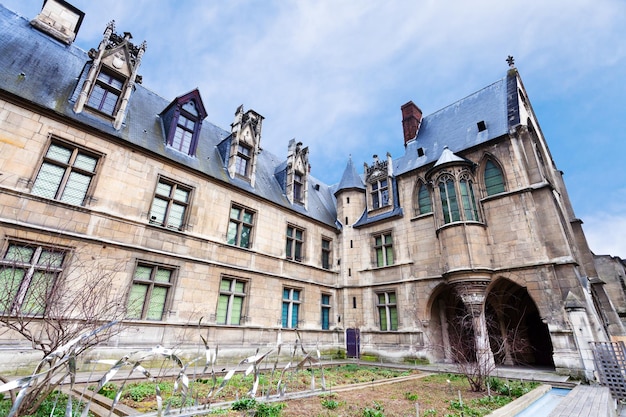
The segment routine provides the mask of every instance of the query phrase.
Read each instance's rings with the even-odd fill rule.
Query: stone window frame
[[[427,183],[420,178],[415,184],[414,193],[414,216],[420,216],[433,213],[433,207],[432,194],[429,188]]]
[[[286,250],[285,248],[286,259],[291,260],[297,262],[304,262],[305,258],[304,254],[305,250],[306,229],[300,227],[292,224],[288,224],[286,230]],[[302,237],[298,238],[298,233],[299,231]]]
[[[281,317],[281,328],[293,329],[298,328],[299,323],[301,322],[300,307],[303,302],[303,289],[289,286],[284,286],[283,289]]]
[[[320,301],[320,305],[321,311],[320,310],[321,318],[320,316],[321,324],[321,330],[330,330],[331,313],[332,305],[331,306],[332,294],[323,292],[325,293],[321,293]]]
[[[483,183],[486,196],[491,196],[506,192],[507,189],[506,184],[506,180],[502,166],[496,158],[492,156],[486,157],[483,165],[482,176]]]
[[[378,314],[379,331],[397,331],[399,326],[399,320],[397,296],[397,291],[394,289],[384,289],[376,292],[376,306]],[[395,322],[394,319],[394,313],[395,315]],[[383,298],[381,301],[381,295]]]
[[[394,264],[395,259],[393,245],[393,235],[392,230],[384,230],[386,231],[377,232],[372,234],[373,242],[373,263],[376,268],[382,268],[395,265]]]
[[[115,118],[121,104],[121,99],[125,91],[128,78],[122,74],[106,66],[101,66],[99,69],[89,93],[85,106],[90,109],[109,118]],[[111,95],[116,97],[114,105],[111,107],[110,112],[102,109],[107,102],[107,98]],[[102,97],[98,100],[98,103],[94,102],[96,92],[102,90]],[[113,81],[119,82],[114,85]],[[103,78],[108,76],[108,80]]]
[[[178,267],[147,261],[137,260],[133,271],[131,285],[128,292],[127,301],[127,311],[126,320],[153,321],[161,322],[166,320],[166,316],[170,311],[177,279],[178,271]],[[159,318],[150,317],[150,310],[155,288],[166,290],[163,299]],[[142,295],[141,308],[137,317],[130,317],[128,313],[131,309],[131,303],[140,302],[139,298],[132,299],[138,295],[133,295],[133,288],[137,288],[143,286],[147,287],[144,295]],[[150,270],[150,275],[148,279],[138,276],[138,269],[145,268]],[[160,271],[165,271],[169,272],[169,277],[168,281],[161,281],[157,279]]]
[[[371,210],[376,210],[388,207],[392,204],[392,199],[391,195],[392,189],[391,179],[387,177],[370,180],[369,182]]]
[[[227,244],[247,249],[251,249],[253,241],[255,222],[257,212],[240,204],[232,202],[229,214],[229,218],[227,234]],[[246,228],[248,229],[247,245],[244,245],[242,239],[243,233]],[[233,210],[239,210],[237,217],[233,217]],[[247,214],[250,218],[249,222],[246,218]],[[235,239],[231,242],[231,236]],[[234,226],[234,236],[232,236],[233,230]]]
[[[237,145],[237,148],[235,156],[235,174],[239,177],[248,180],[250,180],[251,167],[252,163],[252,158],[253,148],[247,144],[239,142]]]
[[[460,222],[481,222],[481,215],[480,210],[476,196],[476,184],[473,176],[469,170],[464,169],[458,170],[446,170],[438,175],[435,182],[438,195],[442,218],[443,225]]]
[[[227,276],[221,276],[217,306],[215,316],[215,323],[221,325],[242,326],[248,317],[244,314],[247,308],[248,295],[247,291],[251,282],[247,279],[243,279],[239,277]],[[241,299],[240,303],[238,307],[239,311],[238,320],[233,320],[234,299]],[[224,303],[226,303],[225,314],[223,318],[223,323],[220,313],[220,306]],[[229,283],[228,288],[224,288],[223,285],[226,281]],[[241,290],[237,290],[237,284],[241,284],[242,286]]]
[[[149,222],[155,225],[174,230],[184,231],[187,228],[194,191],[194,188],[190,186],[161,175],[159,175],[157,179],[148,216]],[[183,207],[183,214],[181,217],[179,226],[175,224],[170,224],[173,206],[178,206]],[[162,219],[156,219],[155,204],[156,200],[161,200],[166,202],[166,206]],[[187,202],[176,198],[176,192],[179,190],[187,191]],[[171,187],[168,195],[158,193],[160,183]]]
[[[38,165],[38,169],[32,180],[31,194],[72,205],[85,206],[91,199],[105,154],[56,137],[52,135]],[[46,181],[50,184],[50,178],[45,179],[44,175],[55,175],[51,172],[46,173],[45,169],[62,169],[63,173],[57,178],[55,178],[56,190],[50,195],[50,188],[46,186]],[[65,193],[72,190],[76,185],[80,185],[79,176],[90,178],[87,185],[78,195],[72,196]],[[67,159],[59,159],[61,155],[53,155],[53,147],[59,148],[69,152]],[[93,160],[93,166],[89,168],[87,159]]]
[[[48,296],[64,272],[68,261],[71,249],[63,247],[18,239],[9,238],[6,242],[0,261],[0,282],[3,288],[3,292],[11,296],[0,300],[0,314],[26,316],[41,316],[45,314]],[[14,282],[19,278],[19,283]],[[20,275],[19,271],[24,271]]]
[[[333,239],[323,236],[322,235],[321,242],[321,265],[323,269],[331,270],[333,260],[332,257],[333,243]],[[327,245],[324,244],[327,243]]]

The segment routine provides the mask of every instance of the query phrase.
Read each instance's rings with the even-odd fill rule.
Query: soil
[[[365,409],[375,410],[380,409],[385,417],[396,416],[402,417],[407,416],[415,417],[417,413],[416,407],[419,407],[419,416],[443,416],[447,414],[454,415],[454,411],[450,409],[450,400],[458,401],[460,391],[463,402],[484,397],[485,393],[470,392],[467,383],[462,380],[455,380],[448,384],[439,379],[435,380],[431,378],[416,378],[408,381],[375,385],[366,385],[356,389],[335,392],[329,396],[318,396],[286,401],[281,417],[321,417],[325,416],[360,417],[365,416]],[[337,408],[330,410],[322,405],[322,400],[331,398],[339,404]],[[378,415],[372,412],[371,416]]]

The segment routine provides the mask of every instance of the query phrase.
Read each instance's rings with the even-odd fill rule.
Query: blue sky
[[[626,4],[623,0],[479,1],[416,0],[268,1],[253,0],[69,0],[87,14],[75,43],[86,50],[97,46],[107,22],[115,19],[117,33],[131,31],[137,44],[146,39],[148,47],[140,69],[145,86],[169,100],[198,87],[211,122],[228,130],[237,106],[253,109],[265,117],[261,146],[279,156],[286,156],[287,143],[292,137],[310,147],[311,174],[329,184],[338,182],[350,154],[357,167],[372,161],[372,154],[402,156],[403,150],[400,106],[411,99],[428,115],[504,77],[507,69],[506,56],[513,55],[557,167],[563,171],[576,216],[582,219],[591,249],[598,254],[611,254],[626,258],[626,69]],[[29,18],[41,11],[42,0],[0,0],[3,5]]]

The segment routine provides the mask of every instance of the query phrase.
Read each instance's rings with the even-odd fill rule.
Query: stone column
[[[486,296],[485,291],[489,281],[485,279],[480,280],[466,280],[458,282],[453,285],[472,317],[472,322],[475,340],[477,363],[482,369],[487,369],[495,367],[495,361],[490,346],[484,310],[484,304]]]

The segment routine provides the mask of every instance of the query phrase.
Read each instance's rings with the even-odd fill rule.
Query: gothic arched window
[[[460,214],[456,191],[454,178],[450,175],[445,174],[439,180],[439,188],[443,214],[444,219],[444,223],[448,223],[458,221],[460,221]]]
[[[488,196],[504,192],[505,190],[505,185],[503,173],[499,166],[490,159],[486,163],[484,173],[484,180],[486,192]]]
[[[425,183],[420,182],[419,185],[417,195],[417,206],[415,212],[416,215],[426,214],[432,212],[432,203],[430,193]]]
[[[461,199],[464,212],[464,220],[469,221],[478,221],[478,211],[474,194],[472,181],[467,174],[463,174],[460,179],[459,184]]]

